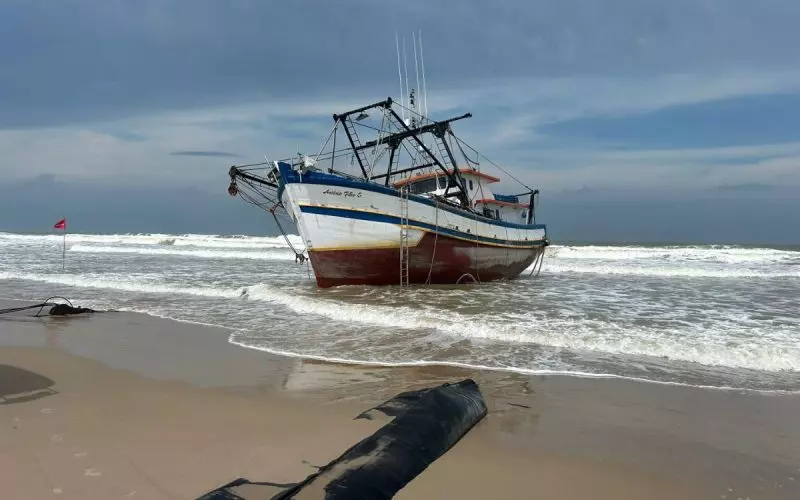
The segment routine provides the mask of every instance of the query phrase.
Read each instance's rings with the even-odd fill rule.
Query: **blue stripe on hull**
[[[544,242],[544,240],[521,241],[517,240],[508,240],[479,236],[469,233],[455,230],[411,219],[408,219],[408,225],[438,233],[472,241],[480,242],[512,247],[532,247],[541,246]],[[304,205],[300,205],[301,212],[305,213],[338,217],[359,220],[388,223],[393,224],[401,224],[401,220],[399,217],[386,214],[339,208]]]

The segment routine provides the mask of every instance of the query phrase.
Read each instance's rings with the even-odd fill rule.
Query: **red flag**
[[[54,226],[55,229],[65,229],[66,227],[66,218],[59,220]]]

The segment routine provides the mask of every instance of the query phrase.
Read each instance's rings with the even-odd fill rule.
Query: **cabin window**
[[[473,182],[470,178],[469,183],[469,188],[470,190],[474,190]]]
[[[500,213],[499,209],[496,209],[496,211],[495,209],[496,217],[499,221],[500,217]]]
[[[409,191],[414,194],[419,194],[432,192],[437,189],[437,182],[436,178],[431,178],[414,182],[409,185]]]
[[[437,177],[439,190],[440,189],[445,189],[447,180],[446,177],[440,176],[441,177]]]
[[[523,219],[527,219],[527,210],[523,210],[522,213],[522,217]]]

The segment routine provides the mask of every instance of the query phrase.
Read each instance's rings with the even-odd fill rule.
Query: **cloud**
[[[747,95],[712,99],[701,102],[686,102],[663,108],[622,115],[584,117],[542,125],[537,131],[544,135],[629,146],[686,147],[699,147],[762,144],[766,142],[784,142],[800,139],[797,131],[800,127],[800,92]]]
[[[615,149],[603,151],[577,152],[576,155],[584,157],[590,154],[594,157],[600,157],[607,161],[640,162],[644,160],[678,163],[684,163],[688,162],[697,163],[711,162],[716,163],[740,163],[744,161],[753,162],[772,158],[800,156],[800,142],[785,142],[785,143],[738,146],[696,148],[650,149],[619,150]]]
[[[731,192],[762,193],[776,190],[776,186],[753,182],[749,183],[721,185],[717,187],[717,191],[727,192]]]
[[[606,150],[589,148],[540,150],[534,148],[528,151],[526,158],[507,164],[506,168],[528,185],[540,188],[546,193],[575,191],[586,185],[591,187],[593,193],[600,194],[621,189],[634,191],[651,190],[664,192],[710,190],[721,192],[717,186],[757,184],[781,186],[775,193],[779,194],[786,190],[798,193],[800,189],[800,141],[792,143],[716,148]],[[509,183],[505,182],[500,185],[505,189],[514,189]],[[492,174],[491,165],[484,163],[482,167]],[[729,190],[730,195],[745,192]]]
[[[599,4],[593,0],[545,0],[537,2],[499,0],[490,6],[476,0],[464,0],[456,10],[449,3],[412,0],[393,4],[389,19],[384,5],[369,0],[268,2],[251,1],[231,2],[171,0],[134,2],[78,0],[45,3],[13,0],[0,3],[0,110],[0,127],[27,127],[118,119],[172,109],[224,106],[267,100],[276,101],[365,96],[398,87],[392,31],[407,33],[414,27],[423,30],[427,76],[432,99],[461,84],[486,80],[603,78],[625,76],[632,79],[665,74],[728,73],[731,68],[744,68],[750,74],[796,66],[800,41],[795,0],[776,0],[765,4],[744,0],[613,0]]]
[[[175,151],[170,153],[170,155],[175,156],[183,156],[206,157],[231,158],[239,158],[242,156],[237,154],[228,152],[220,151]]]
[[[781,71],[751,72],[734,71],[690,74],[664,74],[645,76],[574,77],[566,78],[533,78],[481,81],[437,95],[431,108],[439,113],[455,113],[466,109],[474,112],[475,118],[468,123],[484,141],[489,140],[493,145],[509,147],[535,140],[564,138],[573,144],[593,139],[578,135],[558,134],[560,127],[564,128],[572,122],[584,120],[595,127],[586,127],[587,131],[595,131],[606,124],[627,123],[651,114],[677,114],[683,109],[700,107],[708,114],[730,115],[734,110],[724,108],[732,101],[751,101],[750,109],[761,111],[759,118],[765,116],[757,96],[767,100],[771,94],[783,94],[787,103],[792,104],[800,90],[800,71]],[[739,117],[741,123],[736,130],[741,135],[747,128],[759,125]],[[487,135],[484,122],[487,118],[499,122]],[[770,142],[783,142],[786,136],[785,132],[781,139]],[[633,134],[637,130],[634,123],[631,127]],[[600,140],[610,137],[599,135]]]
[[[166,112],[93,125],[0,131],[0,149],[3,153],[0,172],[7,177],[51,172],[57,164],[61,176],[68,177],[113,177],[122,182],[190,182],[210,187],[224,181],[227,163],[220,161],[224,156],[203,153],[235,154],[248,160],[276,159],[294,155],[298,146],[302,152],[316,152],[332,127],[331,113],[356,107],[358,102],[306,100],[296,110],[300,116],[294,118],[292,105],[267,101],[235,106]],[[499,111],[492,107],[472,109],[476,117],[456,124],[456,131],[469,143],[525,181],[549,189],[577,189],[586,183],[596,188],[618,185],[633,188],[651,185],[673,188],[682,186],[739,183],[768,178],[769,182],[794,182],[794,174],[800,166],[800,141],[727,147],[635,148],[620,149],[613,144],[590,143],[533,133],[536,121],[517,120],[498,104]],[[669,86],[651,79],[652,94],[642,93],[615,109],[614,102],[621,102],[622,90],[594,94],[604,107],[599,110],[593,101],[583,96],[584,84],[572,83],[575,94],[562,94],[565,104],[561,109],[550,103],[549,117],[598,113],[623,114],[634,108],[645,109],[661,106],[665,101],[662,91]],[[682,91],[674,87],[669,102],[696,100],[698,77]],[[145,140],[129,141],[103,131],[110,129],[140,131]],[[203,150],[185,150],[186,144],[203,144]],[[509,94],[508,100],[516,99],[519,94]],[[438,111],[436,116],[449,116],[444,111]],[[473,92],[494,92],[484,88]],[[532,99],[542,99],[535,92]],[[485,161],[482,167],[492,169]]]
[[[369,21],[384,17],[383,6],[364,0],[331,3],[306,0],[279,3],[183,1],[139,2],[68,0],[52,5],[13,0],[0,4],[0,174],[9,179],[58,171],[60,179],[104,179],[122,184],[226,187],[227,158],[276,159],[302,152],[316,152],[333,126],[332,114],[395,95],[398,87],[393,32],[422,28],[431,114],[439,119],[470,110],[475,118],[457,123],[455,129],[466,141],[528,183],[549,190],[591,187],[594,193],[614,188],[704,189],[755,182],[800,185],[800,141],[789,133],[797,127],[762,126],[771,115],[763,112],[759,120],[733,119],[723,111],[726,100],[752,101],[750,111],[766,107],[753,96],[800,95],[799,32],[795,28],[800,16],[791,0],[757,4],[748,1],[618,0],[598,4],[589,0],[526,2],[499,0],[490,8],[471,0],[454,9],[445,3],[410,0],[394,6],[393,26]],[[729,116],[709,133],[674,115],[691,107],[702,107],[709,116]],[[678,122],[687,131],[670,142],[659,141]],[[710,141],[702,138],[726,132],[738,140]],[[582,121],[590,134],[569,133],[568,127]],[[601,134],[609,124],[618,124],[616,134]],[[641,141],[649,126],[656,140]],[[297,38],[298,25],[309,35]],[[744,147],[740,138],[756,139]],[[359,29],[340,29],[345,22]]]

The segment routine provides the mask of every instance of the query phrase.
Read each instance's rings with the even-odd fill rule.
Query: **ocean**
[[[523,275],[518,280],[461,286],[365,287],[317,288],[309,264],[299,265],[282,237],[145,234],[107,235],[68,234],[65,270],[61,268],[62,236],[0,233],[0,297],[38,301],[59,294],[82,306],[131,311],[228,328],[231,344],[278,354],[347,363],[394,366],[449,365],[532,374],[559,374],[586,377],[619,377],[662,383],[763,391],[800,391],[800,247],[762,248],[722,245],[553,245],[548,249],[540,276]],[[294,244],[303,247],[298,237],[293,236]]]

